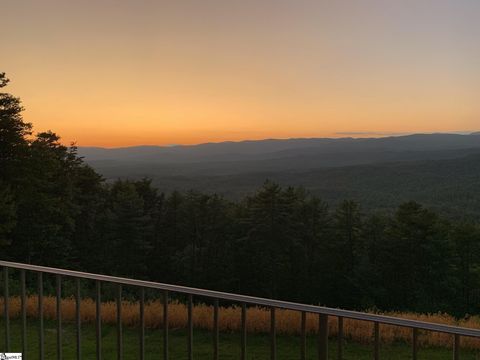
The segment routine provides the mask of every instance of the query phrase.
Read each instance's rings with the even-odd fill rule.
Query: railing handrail
[[[346,318],[363,321],[375,322],[384,324],[452,334],[471,337],[480,337],[480,329],[468,328],[394,317],[348,310],[276,300],[264,298],[229,293],[169,284],[98,274],[27,264],[5,261],[0,261],[0,266],[4,267],[20,269],[37,272],[46,273],[113,283],[168,291],[199,296],[209,298],[219,299],[262,306],[280,308],[289,310],[320,314]]]

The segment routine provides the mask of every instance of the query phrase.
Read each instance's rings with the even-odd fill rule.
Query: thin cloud
[[[422,133],[424,134],[435,133],[454,134],[467,135],[472,133],[472,131],[450,131],[440,132],[436,131],[426,132],[392,132],[372,131],[349,131],[345,132],[336,132],[335,135],[350,136],[401,136]]]
[[[395,136],[413,134],[409,132],[389,132],[369,131],[350,131],[348,132],[337,132],[334,134],[339,135],[351,136],[360,135],[364,136],[366,135],[387,136]]]

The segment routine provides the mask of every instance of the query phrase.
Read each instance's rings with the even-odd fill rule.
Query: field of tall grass
[[[474,328],[480,328],[480,317],[476,316],[458,320],[447,314],[423,314],[390,312],[385,315],[430,322]],[[373,323],[348,319],[344,319],[344,334],[346,339],[363,344],[371,343],[373,335]],[[268,333],[270,329],[270,314],[269,309],[257,307],[249,307],[247,313],[247,328],[249,333]],[[278,334],[293,335],[298,335],[300,331],[301,316],[299,312],[278,309],[276,314],[277,330]],[[220,330],[226,332],[233,332],[241,329],[241,307],[219,307],[219,322]],[[385,344],[391,344],[397,342],[410,343],[412,335],[411,329],[387,325],[381,325],[381,341]],[[147,328],[155,329],[163,326],[163,303],[157,299],[145,303],[145,323]],[[194,326],[199,329],[211,330],[213,326],[213,307],[209,305],[199,304],[194,306],[193,317]],[[187,306],[178,302],[170,302],[169,307],[169,326],[173,329],[184,329],[187,325]],[[452,345],[452,335],[433,332],[420,331],[419,344],[423,346],[447,347]],[[122,318],[124,326],[135,327],[139,325],[139,304],[135,302],[123,301],[122,306]],[[83,299],[81,303],[81,318],[83,323],[95,323],[95,301],[91,299]],[[103,302],[101,311],[102,323],[114,325],[116,321],[116,302]],[[64,298],[61,305],[63,321],[72,323],[75,319],[75,298]],[[46,320],[56,320],[56,297],[44,297],[44,316]],[[27,299],[27,316],[33,320],[38,316],[38,298],[30,295]],[[10,318],[16,318],[20,317],[20,297],[10,297]],[[307,334],[316,334],[318,322],[316,314],[307,314]],[[480,340],[466,337],[462,339],[462,347],[472,349],[480,349]],[[329,332],[332,337],[337,336],[337,321],[336,317],[329,317]],[[3,309],[4,298],[0,298],[0,309]]]

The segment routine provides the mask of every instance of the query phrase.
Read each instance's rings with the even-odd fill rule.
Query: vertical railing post
[[[61,296],[62,292],[61,287],[61,277],[60,275],[56,275],[56,306],[57,328],[57,358],[58,360],[62,360],[63,356],[62,351],[62,322],[61,303],[62,299]]]
[[[123,335],[122,312],[122,285],[119,284],[117,287],[116,306],[116,314],[117,336],[117,360],[123,360]]]
[[[379,352],[380,334],[380,326],[378,322],[375,322],[374,325],[374,358],[375,360],[379,360]]]
[[[101,282],[97,280],[96,283],[96,356],[97,360],[101,360],[102,358],[102,343],[101,334],[102,336],[101,323]]]
[[[214,303],[213,325],[213,342],[214,360],[218,360],[219,358],[219,300],[215,298]]]
[[[164,348],[164,360],[168,360],[169,358],[169,327],[168,308],[169,296],[167,290],[165,290],[163,294],[163,328],[164,332],[163,336]]]
[[[39,332],[39,356],[40,360],[42,360],[45,358],[44,343],[44,322],[43,299],[43,273],[39,271],[38,276],[38,310]]]
[[[9,295],[9,281],[8,268],[4,266],[3,271],[3,278],[4,292],[3,290],[4,298],[4,308],[5,330],[5,348],[6,352],[10,352],[10,323],[9,304],[10,300]]]
[[[270,333],[271,341],[271,360],[276,360],[276,350],[277,352],[276,345],[276,311],[275,307],[271,307],[270,309],[271,317],[270,325],[271,325]]]
[[[307,344],[306,337],[306,312],[302,311],[301,314],[301,360],[306,360],[306,348]]]
[[[25,270],[22,269],[20,272],[21,292],[21,308],[22,330],[22,347],[23,359],[27,359],[27,325],[26,302],[26,275]]]
[[[81,349],[81,282],[80,278],[76,278],[75,280],[76,286],[76,292],[75,296],[76,302],[76,349],[77,360],[80,360],[82,356]]]
[[[337,358],[338,360],[342,360],[343,358],[343,350],[344,336],[343,321],[343,317],[338,317],[338,329],[337,348]]]
[[[247,348],[246,350],[247,339],[246,341],[247,335],[247,313],[246,304],[242,302],[241,311],[241,328],[242,326],[241,335],[241,360],[246,360]]]
[[[139,346],[140,350],[140,360],[144,360],[145,356],[145,316],[144,312],[145,306],[145,290],[142,286],[140,289],[140,299],[139,310],[140,324],[139,328],[140,342]]]
[[[323,314],[319,314],[318,335],[318,356],[319,360],[328,360],[328,315]]]
[[[418,329],[416,328],[412,328],[412,358],[413,360],[417,360],[418,356],[417,354],[418,350]]]
[[[188,296],[188,334],[187,338],[188,344],[188,359],[191,360],[193,359],[193,297],[190,293]]]
[[[454,336],[453,356],[453,360],[459,360],[460,358],[460,335],[456,334]]]

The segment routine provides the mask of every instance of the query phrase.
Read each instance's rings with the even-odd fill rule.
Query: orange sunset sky
[[[22,98],[26,108],[25,119],[34,123],[36,131],[51,129],[60,134],[65,142],[76,141],[79,146],[123,146],[145,144],[188,144],[214,141],[271,138],[338,136],[353,134],[369,136],[417,132],[480,131],[480,0],[342,0],[335,1],[279,0],[196,0],[157,1],[151,0],[94,0],[76,1],[54,0],[2,0],[0,28],[0,71],[5,71],[12,81],[7,90]]]

